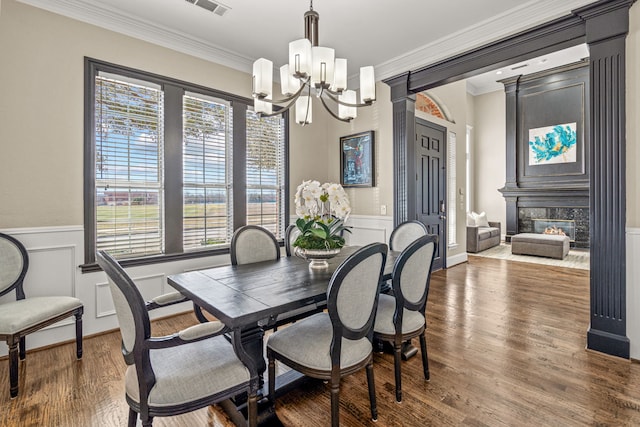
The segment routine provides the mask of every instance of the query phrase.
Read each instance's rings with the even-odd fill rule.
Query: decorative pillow
[[[472,226],[470,227],[476,226],[476,222],[475,215],[477,215],[473,212],[469,213],[468,211],[467,216],[467,226]]]
[[[488,218],[487,220],[486,213],[484,212],[479,213],[481,214],[476,214],[475,219],[476,225],[480,227],[489,227]]]

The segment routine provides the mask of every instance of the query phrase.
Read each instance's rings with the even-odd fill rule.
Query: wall
[[[82,274],[78,267],[84,261],[83,197],[84,56],[90,57],[249,97],[251,85],[250,75],[164,48],[57,15],[10,0],[1,3],[0,24],[0,201],[0,231],[11,233],[24,243],[32,260],[25,287],[27,295],[72,295],[80,298],[85,304],[84,333],[88,335],[117,327],[104,273]],[[293,187],[305,177],[327,180],[327,120],[318,114],[312,126],[291,125],[291,162],[290,179]],[[187,270],[229,263],[229,256],[219,256],[128,269],[131,275],[143,289],[144,296],[149,298],[167,291],[166,276]],[[28,349],[74,338],[73,325],[63,322],[27,338]],[[191,309],[188,303],[171,310],[161,310],[158,315]],[[0,356],[6,353],[6,348],[0,348]]]
[[[506,217],[506,210],[505,199],[497,189],[504,187],[506,176],[506,125],[505,121],[506,113],[505,92],[501,90],[474,97],[474,103],[475,119],[473,133],[474,137],[473,158],[474,167],[473,186],[474,191],[473,198],[475,202],[471,209],[477,212],[486,212],[489,220],[501,222],[503,235],[505,231]]]

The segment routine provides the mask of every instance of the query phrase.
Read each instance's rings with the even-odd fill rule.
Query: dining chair
[[[396,402],[402,402],[401,377],[401,351],[403,343],[419,336],[422,356],[423,370],[425,381],[430,379],[425,333],[426,325],[425,311],[429,288],[430,278],[434,255],[437,249],[438,239],[436,235],[427,235],[419,238],[407,246],[396,260],[392,275],[392,281],[393,295],[380,294],[374,326],[374,339],[391,342],[393,346],[396,392]]]
[[[144,426],[151,426],[154,417],[171,416],[189,412],[217,403],[243,393],[248,393],[248,426],[253,427],[257,425],[257,396],[258,374],[256,369],[247,367],[238,357],[235,350],[241,348],[239,333],[230,333],[232,344],[223,336],[231,331],[220,322],[216,321],[195,325],[168,336],[158,337],[151,336],[148,308],[134,282],[114,258],[104,251],[97,251],[97,262],[107,275],[122,337],[122,353],[127,366],[125,377],[125,395],[129,408],[128,427],[135,427],[139,415]],[[240,350],[241,358],[245,354]]]
[[[400,224],[392,231],[389,242],[389,250],[401,252],[412,242],[420,237],[428,234],[428,231],[426,227],[422,222],[415,220],[410,220]]]
[[[331,398],[331,414],[332,426],[337,427],[339,423],[339,404],[340,382],[342,377],[366,368],[371,414],[373,421],[377,420],[377,413],[373,367],[372,346],[373,325],[378,301],[378,287],[386,261],[387,245],[382,243],[374,243],[360,249],[348,257],[336,270],[331,278],[327,292],[327,312],[318,313],[295,323],[270,335],[267,342],[269,390],[269,399],[274,403],[275,395],[275,359],[307,376],[329,381]]]
[[[18,396],[18,358],[23,361],[26,356],[26,349],[25,336],[71,316],[75,316],[76,348],[76,355],[78,359],[82,359],[82,318],[84,306],[80,299],[67,296],[46,296],[26,298],[24,290],[24,281],[29,265],[29,259],[26,249],[23,244],[10,235],[0,233],[0,297],[15,290],[16,300],[0,304],[0,338],[6,340],[9,350],[10,392],[11,399]]]
[[[238,228],[234,233],[231,243],[230,253],[232,265],[246,264],[270,260],[276,260],[280,258],[280,248],[274,235],[268,230],[260,226],[252,225],[248,225]]]
[[[293,244],[300,234],[300,230],[296,224],[290,224],[287,228],[285,232],[285,239],[284,239],[286,255],[291,257],[294,249]]]

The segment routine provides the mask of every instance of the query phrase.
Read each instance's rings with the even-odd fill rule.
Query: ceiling
[[[378,80],[416,69],[564,15],[595,0],[481,0],[406,0],[391,2],[364,0],[316,0],[312,7],[319,13],[319,44],[335,48],[336,56],[348,58],[349,76],[356,76],[360,66],[374,65]],[[219,3],[228,10],[221,16],[190,3],[197,0],[17,0],[24,3],[222,64],[249,73],[253,61],[260,57],[271,59],[277,68],[288,60],[288,42],[304,37],[303,15],[309,8],[309,0],[225,0]],[[479,80],[470,87],[483,92],[483,83]]]

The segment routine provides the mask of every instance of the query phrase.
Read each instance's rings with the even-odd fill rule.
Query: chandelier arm
[[[300,87],[297,92],[290,96],[282,99],[276,100],[270,100],[263,97],[258,96],[257,99],[261,101],[266,102],[270,104],[278,104],[285,103],[290,101],[294,101],[298,98],[309,82],[310,81],[310,77],[309,77],[301,83]]]
[[[326,93],[328,97],[338,104],[348,107],[362,107],[369,106],[373,104],[373,101],[371,101],[363,103],[349,103],[342,101],[336,96],[338,92],[335,92],[331,91],[327,89],[323,91]]]
[[[350,119],[345,119],[341,118],[330,109],[326,102],[324,97],[321,96],[320,99],[322,103],[322,104],[327,111],[332,116],[336,119],[343,122],[348,123],[352,120]]]
[[[271,113],[258,113],[259,117],[272,117],[280,115],[288,111],[292,108],[295,103],[297,99],[297,96],[295,99],[291,100],[291,102],[285,106],[283,106],[278,110]]]

